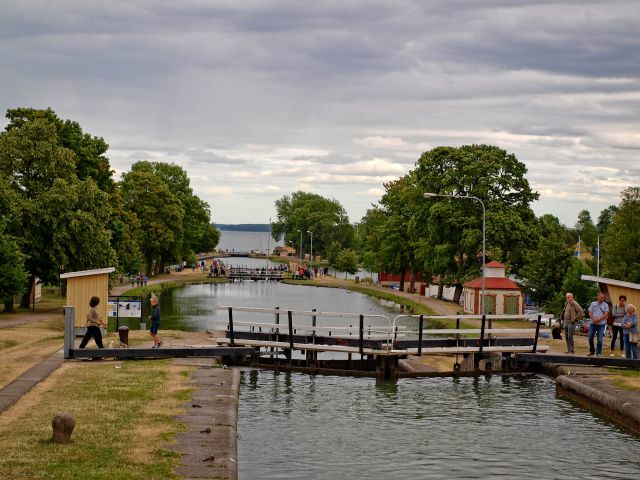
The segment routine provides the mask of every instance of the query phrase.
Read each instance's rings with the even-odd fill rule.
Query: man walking
[[[564,353],[574,354],[574,334],[576,322],[584,316],[584,312],[582,308],[574,299],[572,293],[566,293],[566,300],[561,317],[564,322],[565,332],[565,336],[567,347],[567,351]]]
[[[602,352],[604,330],[605,330],[609,309],[608,305],[605,301],[605,294],[600,291],[596,301],[592,302],[589,308],[589,316],[591,320],[591,324],[589,326],[589,345],[590,351],[589,356],[596,354],[596,356],[601,356]],[[594,343],[593,339],[597,333],[597,349],[594,348]]]

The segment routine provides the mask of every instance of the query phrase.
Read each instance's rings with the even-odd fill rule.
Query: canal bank
[[[541,368],[542,372],[554,378],[556,382],[556,393],[568,398],[577,404],[615,423],[624,427],[640,436],[640,390],[630,390],[619,386],[620,373],[605,368],[548,364],[543,364]]]

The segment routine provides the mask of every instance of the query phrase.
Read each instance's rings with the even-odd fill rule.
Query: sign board
[[[109,317],[130,318],[142,318],[142,300],[109,300],[108,315]]]

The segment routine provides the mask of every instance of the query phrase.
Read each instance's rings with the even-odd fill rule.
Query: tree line
[[[14,297],[21,295],[21,306],[29,307],[29,295],[37,278],[44,282],[55,283],[63,272],[115,266],[119,272],[159,272],[170,262],[192,258],[195,252],[214,250],[220,234],[212,223],[209,205],[193,194],[186,172],[178,165],[146,161],[138,161],[116,182],[107,155],[108,145],[103,138],[84,132],[78,122],[60,119],[52,109],[16,108],[7,111],[8,124],[0,136],[0,300],[5,304],[5,311],[13,311]]]
[[[352,255],[368,270],[401,274],[400,290],[413,290],[417,275],[439,283],[441,298],[443,286],[455,286],[454,302],[459,300],[465,282],[481,276],[483,204],[486,210],[486,261],[496,260],[505,264],[532,300],[549,311],[559,313],[564,302],[564,292],[571,291],[579,303],[586,304],[595,298],[595,283],[581,281],[581,275],[596,273],[596,248],[599,237],[601,263],[600,275],[640,283],[640,188],[630,187],[622,191],[620,204],[606,207],[594,225],[588,210],[581,211],[574,227],[565,227],[556,216],[549,214],[536,217],[530,205],[540,197],[531,187],[526,177],[527,167],[512,154],[495,146],[483,145],[468,145],[459,147],[438,147],[423,153],[407,175],[384,184],[385,193],[357,224],[352,225],[339,202],[301,191],[283,197],[276,202],[278,217],[272,228],[274,240],[284,239],[285,244],[308,250],[310,236],[307,232],[313,232],[313,251],[337,265],[340,254]],[[578,238],[586,255],[576,256]],[[410,284],[403,284],[406,273]],[[437,194],[442,196],[425,196],[425,193]]]

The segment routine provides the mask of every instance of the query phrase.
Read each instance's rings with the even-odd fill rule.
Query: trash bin
[[[129,328],[126,326],[120,326],[118,329],[119,340],[120,340],[121,345],[128,345],[129,341],[128,340]]]

